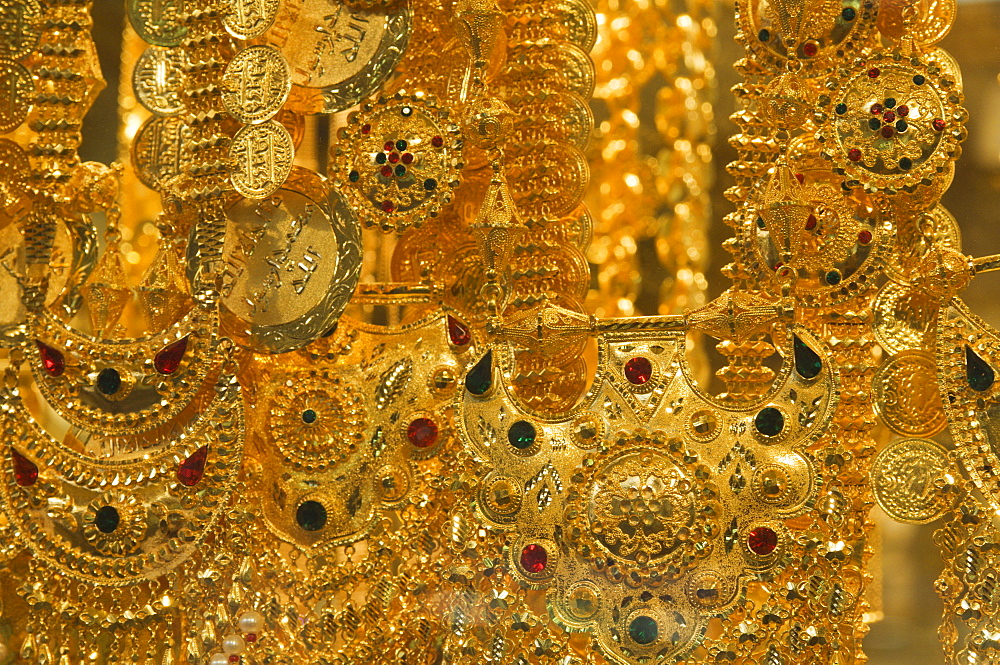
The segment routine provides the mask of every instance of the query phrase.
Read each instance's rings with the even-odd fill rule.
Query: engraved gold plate
[[[402,57],[410,36],[412,18],[409,1],[401,0],[392,7],[369,10],[355,9],[337,0],[286,0],[274,27],[266,35],[267,42],[280,49],[289,65],[293,87],[287,104],[288,108],[303,114],[331,113],[349,108],[379,89],[392,73]]]
[[[229,148],[229,157],[231,164],[231,181],[238,194],[251,199],[263,199],[269,197],[280,188],[291,171],[294,154],[294,145],[291,135],[284,126],[274,121],[267,121],[262,124],[245,126],[233,138]]]
[[[223,91],[222,99],[226,109],[235,119],[244,124],[257,124],[270,119],[279,111],[287,98],[291,85],[288,66],[280,52],[271,46],[252,46],[238,53],[228,64],[223,75],[222,87]]]
[[[947,486],[954,483],[954,479],[948,477],[953,473],[952,465],[947,451],[934,441],[917,438],[895,440],[880,451],[874,461],[870,472],[873,493],[879,506],[895,521],[912,524],[928,523],[940,517],[951,505],[953,498],[947,491]]]
[[[924,352],[912,351],[900,353],[892,358],[880,368],[873,379],[874,402],[876,409],[888,428],[900,434],[912,436],[931,436],[943,430],[947,422],[936,383],[937,371],[933,357]]]
[[[183,81],[186,56],[185,52],[179,49],[149,46],[138,59],[133,70],[132,83],[137,99],[150,112],[160,116],[170,116],[180,114],[184,109],[184,105],[180,92]]]
[[[226,238],[223,255],[226,262],[222,304],[241,321],[245,331],[237,340],[258,351],[276,353],[292,350],[305,345],[327,332],[334,326],[355,288],[361,266],[360,229],[356,217],[342,197],[330,189],[326,180],[313,172],[295,166],[286,184],[263,200],[239,200],[229,207]]]

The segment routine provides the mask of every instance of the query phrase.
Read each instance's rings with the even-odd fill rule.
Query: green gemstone
[[[818,354],[802,341],[798,336],[794,336],[794,356],[796,372],[804,379],[813,379],[822,371],[822,362]]]
[[[630,623],[628,628],[629,636],[635,643],[642,645],[647,645],[655,642],[658,636],[658,625],[656,621],[650,617],[642,615],[638,615]]]
[[[508,441],[514,447],[520,450],[526,449],[533,445],[536,439],[536,428],[529,422],[521,420],[512,424],[508,431]]]
[[[296,520],[301,528],[307,531],[317,531],[323,528],[327,520],[327,512],[324,506],[319,502],[312,500],[308,500],[299,505],[296,514]]]
[[[756,414],[754,421],[754,425],[758,432],[765,436],[776,436],[784,429],[784,417],[779,409],[772,407],[766,407]]]
[[[492,382],[492,350],[484,355],[468,373],[465,380],[466,389],[473,395],[483,395],[491,388]]]
[[[99,391],[104,394],[109,396],[118,392],[122,385],[121,377],[118,371],[112,368],[105,368],[97,375],[96,385]]]
[[[836,270],[833,270],[828,272],[825,276],[825,281],[830,285],[835,285],[839,284],[842,278],[840,272]]]
[[[840,115],[847,113],[849,107],[844,103],[839,103],[836,107],[836,113]]]
[[[95,526],[103,533],[109,534],[115,531],[119,525],[120,521],[120,516],[116,508],[109,506],[104,506],[97,510],[94,520]]]
[[[995,373],[992,367],[968,346],[965,347],[966,357],[966,366],[968,383],[971,388],[979,392],[984,392],[990,389],[994,383],[995,379]]]
[[[349,174],[349,180],[352,182],[356,182],[358,181],[360,177],[360,173],[356,170],[352,170]]]
[[[315,423],[318,418],[318,415],[316,411],[312,409],[307,409],[303,411],[301,416],[304,423],[309,424]]]

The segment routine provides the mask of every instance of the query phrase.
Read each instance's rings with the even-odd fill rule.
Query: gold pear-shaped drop
[[[127,282],[124,260],[117,243],[109,243],[97,265],[81,289],[88,306],[94,335],[110,336],[132,296],[132,291]]]
[[[161,242],[153,261],[145,273],[138,289],[139,302],[149,330],[152,331],[163,330],[178,320],[192,305],[188,283],[183,273],[175,247],[170,242]]]

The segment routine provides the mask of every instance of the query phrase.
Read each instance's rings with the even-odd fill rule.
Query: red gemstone
[[[522,549],[520,560],[521,565],[524,570],[530,573],[541,573],[547,566],[547,552],[541,545],[535,544],[529,544]]]
[[[946,126],[946,122],[942,119],[938,118],[932,121],[932,125],[935,130],[940,132],[944,130]]]
[[[817,220],[814,214],[810,214],[806,222],[805,226],[806,230],[813,230],[817,225]]]
[[[858,243],[865,245],[869,244],[872,240],[872,232],[865,230],[858,233]]]
[[[371,130],[371,126],[369,123],[365,123],[361,128],[362,135],[363,134],[368,134]]]
[[[892,111],[885,111],[882,117],[884,122],[889,123],[893,123],[896,119],[896,114]]]
[[[40,341],[36,340],[36,344],[39,351],[44,368],[49,375],[54,377],[62,375],[65,369],[65,362],[63,353],[45,344]]]
[[[810,41],[805,43],[802,48],[803,52],[807,57],[811,57],[815,56],[818,52],[818,43]]]
[[[782,262],[778,262],[773,266],[773,270],[777,271],[778,270],[784,265]]]
[[[860,160],[862,156],[861,149],[853,148],[848,151],[847,155],[850,160],[855,162]]]
[[[754,529],[748,534],[747,543],[751,551],[758,555],[763,556],[771,554],[777,546],[778,542],[778,538],[777,534],[772,528],[761,526]]]
[[[11,457],[16,483],[21,486],[30,486],[34,484],[38,477],[38,469],[36,465],[18,452],[14,448],[10,448]]]
[[[383,165],[380,171],[381,175],[388,178],[392,176],[393,172],[392,166],[387,165]]]
[[[185,337],[169,345],[158,352],[154,358],[154,368],[160,373],[165,375],[174,373],[178,368],[182,360],[187,348],[189,337]]]
[[[883,111],[883,106],[878,103],[874,103],[870,108],[870,112],[874,115],[880,115]]]
[[[230,663],[239,663],[240,661],[240,656],[235,654],[234,655],[230,655],[228,659]]]
[[[390,213],[394,211],[395,207],[392,201],[386,200],[382,202],[381,207],[384,212]]]
[[[400,161],[400,157],[399,153],[393,152],[389,154],[388,159],[389,162],[394,164],[399,162]]]
[[[185,486],[194,486],[203,478],[204,471],[208,450],[208,446],[202,446],[179,465],[177,473],[178,480]]]
[[[254,633],[247,633],[244,637],[245,641],[251,643],[255,642],[257,639],[257,635]]]
[[[626,362],[624,369],[625,376],[629,382],[638,385],[644,384],[650,380],[653,370],[651,361],[644,357],[635,357]]]
[[[880,74],[880,70],[877,68],[871,68],[868,72],[868,76],[873,79],[877,78]]]
[[[903,118],[908,116],[909,110],[908,106],[904,105],[899,105],[896,110],[899,117]]]
[[[894,128],[889,126],[884,126],[881,130],[881,135],[885,138],[892,138],[895,132]]]
[[[413,157],[412,153],[407,152],[402,155],[401,159],[402,163],[408,165],[412,163]]]
[[[431,139],[431,144],[435,147],[441,147],[443,144],[443,138],[440,136],[436,136]]]
[[[448,315],[447,320],[449,337],[453,345],[458,346],[465,346],[469,344],[471,340],[471,334],[468,328],[455,317]]]
[[[431,446],[436,442],[438,434],[438,427],[431,419],[422,417],[414,420],[410,423],[407,429],[407,437],[411,444],[419,448],[425,448]]]
[[[800,184],[804,184],[804,174],[800,173],[795,174],[795,176]]]
[[[388,141],[383,145],[383,150],[386,152],[391,152],[393,151],[395,146],[393,141]]]

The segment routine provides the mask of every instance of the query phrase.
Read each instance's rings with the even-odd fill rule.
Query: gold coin
[[[34,87],[31,76],[25,67],[11,59],[5,58],[0,58],[0,133],[10,131],[23,123],[31,108],[32,98]]]
[[[230,0],[223,18],[223,24],[226,30],[236,38],[244,40],[253,39],[261,35],[269,29],[273,24],[279,8],[280,0]]]
[[[875,336],[881,346],[891,354],[898,354],[905,351],[927,348],[932,338],[938,309],[938,302],[923,291],[906,286],[890,280],[880,291],[873,306],[873,328]]]
[[[961,251],[961,238],[959,226],[953,215],[940,203],[932,208],[913,217],[902,216],[897,220],[896,251],[890,254],[887,266],[890,276],[900,282],[909,283],[916,279],[926,256],[934,247]]]
[[[301,167],[294,167],[286,183],[262,200],[241,199],[227,210],[227,228],[223,250],[225,265],[221,303],[248,326],[249,339],[241,341],[247,346],[263,352],[282,352],[299,348],[328,332],[335,324],[356,286],[361,264],[360,227],[356,217],[341,195],[331,189],[322,176]]]
[[[904,34],[916,44],[927,46],[940,42],[949,32],[956,16],[957,4],[955,0],[895,0],[880,0],[878,7],[877,25],[880,32],[891,39],[900,40]],[[915,5],[917,9],[915,19],[904,20],[904,10]]]
[[[874,402],[877,411],[888,428],[899,434],[913,436],[931,436],[943,430],[947,422],[937,384],[937,369],[933,357],[924,352],[908,351],[897,355],[880,367],[873,380]]]
[[[0,0],[0,57],[19,59],[34,49],[39,37],[39,21],[41,10],[38,0]]]
[[[141,182],[152,189],[163,192],[171,178],[180,174],[186,161],[187,143],[190,129],[180,117],[154,117],[146,121],[137,132],[132,144],[132,162],[137,175]]]
[[[6,139],[0,139],[0,212],[19,202],[22,198],[28,194],[27,181],[30,165],[28,158],[24,151],[18,144]]]
[[[273,47],[260,45],[250,47],[238,53],[229,63],[223,75],[222,84],[222,98],[225,108],[234,119],[245,124],[257,124],[267,121],[275,115],[286,101],[291,85],[288,66],[280,52]]]
[[[289,65],[293,87],[287,104],[289,108],[303,114],[330,113],[349,108],[380,88],[392,73],[400,60],[410,38],[412,17],[409,5],[405,0],[392,8],[367,11],[354,11],[337,0],[286,0],[282,13],[266,37],[267,42],[280,49]]]
[[[888,516],[899,522],[915,524],[926,523],[938,518],[949,506],[950,500],[940,490],[936,483],[947,475],[951,467],[947,451],[933,441],[917,438],[895,440],[880,451],[873,462],[870,477],[875,500]]]
[[[183,25],[181,21],[184,10],[185,0],[126,0],[126,13],[133,28],[141,39],[148,43],[159,46],[179,46],[187,33],[187,27]]]
[[[185,52],[179,49],[151,46],[144,51],[137,61],[133,72],[132,83],[137,100],[150,112],[160,116],[170,116],[180,114],[185,108],[180,92],[184,84]]]
[[[245,197],[253,199],[265,199],[277,191],[290,173],[294,156],[294,147],[291,135],[282,125],[274,121],[269,121],[258,125],[250,125],[243,128],[234,136],[229,148],[229,157],[232,164],[231,180],[235,190]]]

